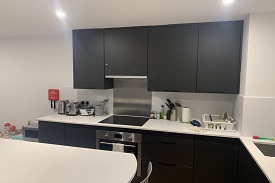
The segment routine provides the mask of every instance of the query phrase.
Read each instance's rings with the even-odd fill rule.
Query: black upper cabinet
[[[198,25],[178,25],[176,26],[167,26],[153,27],[149,29],[148,56],[148,91],[169,91],[192,92],[196,92],[197,59],[198,37]]]
[[[73,60],[74,82],[74,88],[81,89],[107,89],[113,87],[113,81],[110,79],[105,79],[105,73],[104,66],[105,68],[104,57],[104,35],[103,30],[73,30]]]
[[[147,76],[147,46],[148,32],[148,28],[119,28],[115,29],[111,29],[105,30],[105,63],[106,61],[105,71],[106,75],[125,76]]]
[[[242,33],[243,21],[237,21],[233,22],[225,22],[211,23],[199,24],[199,36],[198,59],[198,65],[197,88],[197,92],[204,93],[210,92],[211,93],[224,93],[235,94],[239,93],[240,65],[241,53],[242,37]]]

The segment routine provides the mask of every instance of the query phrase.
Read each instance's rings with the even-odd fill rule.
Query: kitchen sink
[[[270,144],[258,143],[254,142],[254,143],[261,152],[266,156],[268,156],[275,157],[275,144]]]

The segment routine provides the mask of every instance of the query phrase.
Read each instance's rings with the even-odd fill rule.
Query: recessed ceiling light
[[[223,3],[228,4],[233,2],[235,0],[223,0]]]
[[[57,17],[61,18],[65,18],[66,16],[65,12],[61,11],[57,11],[56,13]]]

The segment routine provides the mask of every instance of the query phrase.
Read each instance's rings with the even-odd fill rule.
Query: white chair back
[[[153,163],[149,162],[147,170],[147,174],[146,178],[142,181],[139,183],[148,183],[149,182],[149,178],[152,172],[152,164]]]

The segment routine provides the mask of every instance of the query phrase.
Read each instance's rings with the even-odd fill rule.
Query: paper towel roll
[[[181,112],[182,116],[182,121],[185,122],[190,122],[191,118],[191,111],[188,107],[184,107],[183,109],[182,107],[182,114]]]

